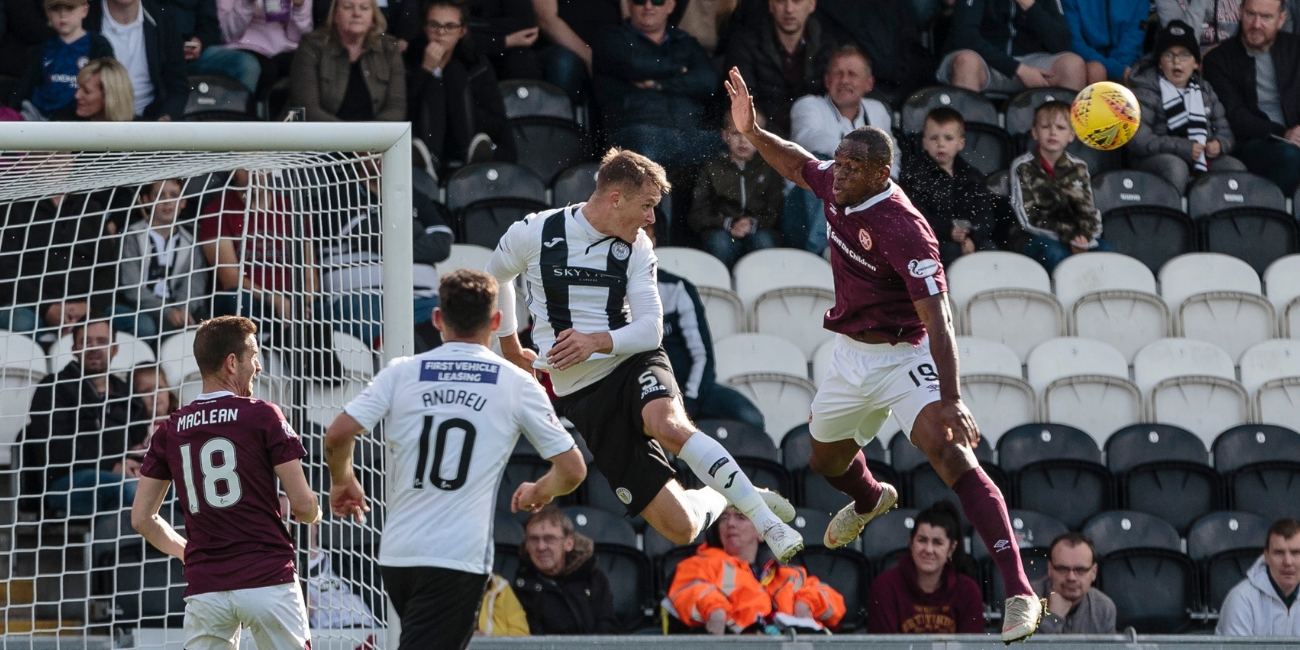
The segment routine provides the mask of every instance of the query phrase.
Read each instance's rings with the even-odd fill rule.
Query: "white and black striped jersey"
[[[569,394],[608,376],[626,356],[658,348],[661,343],[663,314],[656,283],[657,259],[647,236],[641,232],[633,244],[595,230],[582,214],[583,203],[536,213],[513,225],[501,239],[486,269],[501,285],[502,324],[497,333],[504,336],[515,332],[513,278],[523,274],[528,308],[534,319],[533,340],[541,351],[536,367],[549,371],[556,394]],[[609,332],[613,341],[612,354],[595,354],[586,361],[563,371],[550,367],[545,357],[555,342],[556,334],[570,328],[582,333]]]

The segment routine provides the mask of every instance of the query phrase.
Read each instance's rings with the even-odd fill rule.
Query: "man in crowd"
[[[921,39],[921,29],[911,0],[818,0],[816,14],[823,26],[836,32],[840,43],[851,42],[858,46],[876,70],[876,89],[889,97],[890,102],[899,103],[916,89],[929,84],[935,69],[934,61]]]
[[[613,599],[608,578],[598,565],[592,539],[575,532],[572,520],[554,505],[548,505],[530,516],[525,526],[525,540],[521,553],[521,563],[512,586],[527,616],[530,633],[534,635],[557,634],[613,634],[621,632],[614,610]]]
[[[164,0],[173,17],[176,26],[183,40],[183,52],[189,75],[216,75],[229,77],[238,81],[248,89],[250,93],[256,90],[261,69],[256,57],[245,51],[225,47],[220,28],[215,0]]]
[[[1095,548],[1089,537],[1077,532],[1069,532],[1057,537],[1051,544],[1048,575],[1033,583],[1035,593],[1047,595],[1049,605],[1038,630],[1045,634],[1114,634],[1116,626],[1116,607],[1112,600],[1093,585],[1097,575]]]
[[[1300,588],[1300,521],[1288,518],[1276,521],[1268,530],[1264,552],[1247,572],[1247,577],[1229,592],[1222,606],[1216,634],[1222,636],[1277,636],[1300,637],[1300,613],[1297,609],[1296,602]]]
[[[1204,75],[1218,94],[1238,143],[1234,155],[1244,162],[1251,172],[1268,177],[1289,195],[1300,181],[1300,36],[1280,31],[1288,16],[1281,0],[1245,0],[1241,7],[1241,25],[1237,35],[1204,55]]]
[[[107,371],[117,351],[112,326],[107,319],[93,319],[73,328],[73,360],[56,374],[48,376],[34,389],[30,411],[30,422],[21,435],[22,454],[21,469],[22,510],[40,512],[41,504],[37,497],[45,495],[44,506],[81,517],[113,511],[133,501],[140,472],[141,458],[127,451],[142,446],[146,432],[144,422],[132,424],[134,405],[129,384]]]
[[[790,132],[790,112],[793,102],[802,95],[823,93],[823,77],[834,49],[834,43],[813,13],[817,0],[768,0],[770,14],[761,27],[745,30],[733,37],[727,55],[727,65],[739,68],[744,76],[751,81],[756,107],[769,118],[769,126],[775,133],[786,134]]]
[[[91,3],[89,14],[84,23],[86,31],[102,34],[112,44],[115,57],[128,71],[134,92],[135,114],[149,120],[177,120],[182,119],[189,93],[185,55],[182,44],[182,35],[175,22],[172,8],[152,0],[105,0]]]
[[[945,49],[948,53],[940,64],[937,78],[941,82],[979,92],[1010,94],[1028,88],[1055,86],[1078,90],[1085,86],[1086,70],[1083,59],[1070,51],[1072,36],[1059,0],[1017,0],[1006,2],[967,0],[955,4],[950,37]]]

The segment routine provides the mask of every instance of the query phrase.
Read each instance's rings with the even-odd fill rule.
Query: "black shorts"
[[[468,646],[478,622],[478,614],[489,578],[488,574],[477,574],[437,567],[395,567],[381,566],[380,570],[386,592],[400,620],[401,632],[398,650],[432,649],[437,650],[463,650]]]
[[[586,441],[597,466],[631,516],[638,515],[675,475],[666,453],[659,443],[645,434],[642,413],[643,406],[660,398],[676,399],[680,394],[669,360],[663,348],[632,355],[617,367],[611,374],[595,383],[560,399],[560,412],[571,421]]]

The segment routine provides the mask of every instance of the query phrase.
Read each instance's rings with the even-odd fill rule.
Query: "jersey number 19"
[[[428,463],[430,438],[434,428],[435,416],[426,415],[419,443],[419,453],[413,486],[416,490],[425,488],[426,476],[433,486],[444,491],[454,491],[463,487],[468,477],[468,471],[477,430],[472,423],[462,418],[453,418],[445,420],[437,427],[431,467]],[[444,457],[448,435],[453,429],[462,432],[463,438],[458,467],[455,476],[451,478],[445,478],[439,475]]]

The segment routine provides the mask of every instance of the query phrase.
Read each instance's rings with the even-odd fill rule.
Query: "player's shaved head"
[[[251,351],[248,341],[248,336],[257,334],[257,325],[248,318],[237,316],[220,316],[203,322],[196,332],[193,347],[194,357],[203,377],[212,377],[219,374],[227,358],[232,354],[242,360]]]
[[[845,135],[844,140],[859,143],[866,145],[865,150],[859,155],[867,162],[875,166],[892,167],[894,152],[892,138],[884,130],[874,126],[862,126]]]
[[[442,325],[454,335],[469,336],[492,326],[492,320],[496,310],[499,288],[494,277],[484,272],[470,269],[460,269],[443,276],[440,281],[439,303]]]
[[[671,186],[663,167],[641,154],[615,147],[610,149],[602,159],[597,176],[597,194],[617,188],[625,190],[639,189],[648,185],[655,187],[662,193],[670,192]]]

